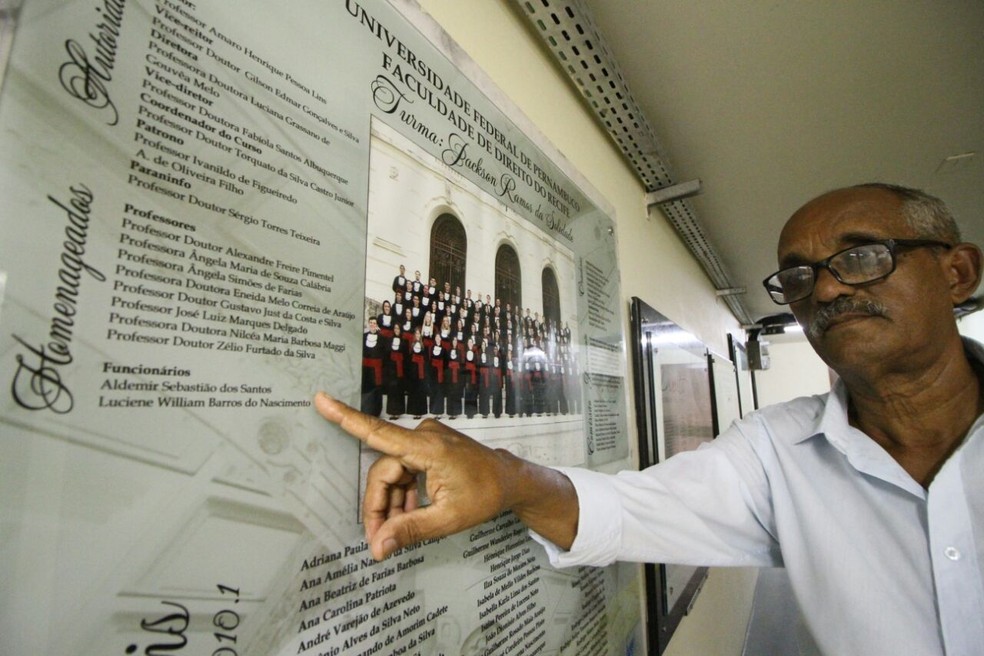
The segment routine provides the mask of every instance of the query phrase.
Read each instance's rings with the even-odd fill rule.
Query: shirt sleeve
[[[759,454],[738,426],[733,426],[718,438],[697,450],[678,454],[665,462],[642,471],[626,471],[613,475],[576,468],[557,468],[570,479],[576,490],[579,503],[578,533],[569,551],[561,550],[541,536],[531,532],[533,538],[545,546],[551,563],[558,567],[585,565],[603,566],[615,561],[652,562],[708,566],[781,566],[782,562],[774,530],[768,479]]]

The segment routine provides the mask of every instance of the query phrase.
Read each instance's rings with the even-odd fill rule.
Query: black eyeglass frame
[[[873,240],[844,249],[835,253],[823,260],[810,264],[798,265],[781,269],[764,279],[762,283],[773,302],[779,305],[786,305],[806,298],[813,292],[820,268],[826,268],[838,282],[852,286],[862,285],[886,278],[895,271],[897,264],[896,251],[901,248],[940,247],[947,249],[953,248],[952,244],[936,240],[914,239],[891,239]],[[843,279],[837,271],[829,265],[832,260],[849,251],[872,245],[881,245],[887,247],[891,260],[891,269],[884,274],[859,282],[849,282]],[[813,282],[807,294],[791,299],[785,299],[785,294],[780,284],[772,280],[778,281],[778,277],[782,272],[805,267],[812,269]],[[776,295],[782,295],[785,300],[779,301]]]

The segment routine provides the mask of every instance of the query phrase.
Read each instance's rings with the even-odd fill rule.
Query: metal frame
[[[654,352],[651,336],[655,325],[676,325],[636,296],[631,303],[633,374],[635,396],[635,412],[639,442],[640,470],[659,462],[658,434],[655,425],[657,403],[662,403],[655,388],[655,379],[651,368]],[[644,571],[647,621],[646,632],[649,654],[658,655],[664,652],[680,622],[690,611],[707,577],[708,567],[696,568],[674,605],[669,608],[667,588],[668,576],[667,564],[644,564]],[[713,388],[709,388],[712,396],[708,399],[713,415],[714,407]],[[710,356],[704,348],[704,357]]]

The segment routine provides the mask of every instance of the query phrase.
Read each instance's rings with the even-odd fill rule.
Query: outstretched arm
[[[569,549],[576,535],[579,509],[576,493],[569,479],[559,472],[521,459],[502,449],[491,449],[435,420],[425,420],[413,431],[360,412],[320,392],[315,398],[315,407],[320,414],[372,448],[385,454],[369,470],[363,513],[367,540],[374,558],[382,560],[400,548],[424,540],[452,534],[489,520],[507,510],[512,510],[527,526],[563,549]],[[425,474],[430,505],[419,508],[416,483],[418,474]]]

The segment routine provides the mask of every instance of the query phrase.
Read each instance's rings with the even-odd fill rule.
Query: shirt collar
[[[845,441],[838,438],[851,430],[862,435],[864,434],[850,426],[848,419],[849,402],[847,396],[847,390],[842,380],[838,378],[834,383],[828,396],[824,409],[821,414],[814,432],[808,431],[793,441],[799,443],[817,436],[823,435],[841,450],[845,452]],[[964,337],[962,339],[967,356],[984,370],[984,345],[970,338]]]
[[[822,437],[845,456],[854,468],[863,473],[874,476],[920,495],[925,492],[883,448],[861,431],[851,426],[848,419],[849,403],[847,389],[842,380],[838,379],[833,385],[814,431],[807,431],[793,442],[800,443],[816,437]],[[968,338],[962,338],[967,356],[984,367],[984,346],[977,342]],[[980,424],[983,418],[979,418],[975,425]]]
[[[822,437],[833,447],[843,454],[852,467],[861,473],[884,481],[904,490],[920,498],[925,498],[925,490],[881,446],[862,431],[850,425],[848,418],[849,401],[846,387],[842,380],[837,380],[833,386],[824,409],[817,425],[817,431],[800,441],[813,437]]]

